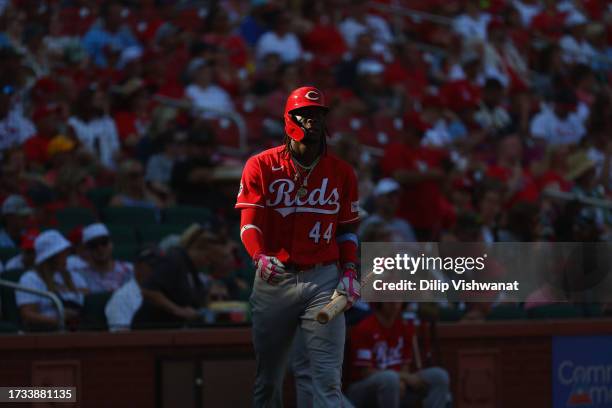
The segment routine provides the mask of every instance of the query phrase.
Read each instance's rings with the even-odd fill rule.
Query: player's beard
[[[305,136],[300,142],[307,146],[308,149],[319,149],[322,143],[322,138],[324,137],[323,126],[318,126],[311,129],[305,129]]]

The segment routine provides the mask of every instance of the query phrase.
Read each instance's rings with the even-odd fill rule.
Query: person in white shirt
[[[452,23],[454,31],[460,35],[466,41],[471,41],[475,40],[486,41],[487,37],[487,26],[491,19],[491,16],[487,13],[481,12],[479,6],[479,2],[474,0],[469,0],[466,4],[465,13],[462,14],[454,18]]]
[[[35,252],[35,267],[23,274],[18,283],[32,289],[54,292],[64,304],[65,320],[68,324],[77,320],[84,302],[84,296],[87,292],[85,281],[77,274],[66,269],[66,259],[69,252],[70,244],[57,230],[47,230],[39,235],[34,242]],[[24,327],[31,329],[46,329],[57,328],[59,315],[55,305],[49,298],[23,291],[15,291],[16,301]]]
[[[9,83],[2,81],[0,84],[0,158],[2,158],[2,152],[7,149],[12,147],[21,145],[36,133],[36,129],[32,122],[23,116],[21,109],[13,103],[16,92],[15,86]]]
[[[479,105],[479,109],[474,115],[474,121],[483,129],[495,134],[505,131],[512,125],[512,119],[510,115],[503,105],[504,89],[502,84],[496,78],[488,78],[482,90],[482,99]]]
[[[265,33],[259,38],[255,47],[255,53],[258,61],[263,61],[265,56],[272,53],[280,55],[284,63],[293,63],[302,58],[303,52],[301,44],[296,34],[290,31],[290,15],[284,12],[280,12],[273,17],[272,30]]]
[[[205,118],[217,118],[234,112],[234,106],[230,96],[224,89],[214,83],[213,63],[202,58],[196,58],[189,63],[188,72],[191,82],[186,89],[186,96],[198,111],[198,115]]]
[[[105,310],[108,326],[111,331],[130,329],[133,318],[142,305],[143,300],[142,289],[139,283],[148,279],[152,273],[152,265],[161,258],[162,252],[157,247],[145,247],[139,254],[134,265],[134,277],[127,282],[113,293],[106,305]]]
[[[98,86],[94,84],[87,89],[82,91],[79,96],[77,101],[75,114],[69,118],[68,123],[74,134],[84,148],[95,157],[96,157],[102,166],[112,169],[116,168],[116,161],[120,152],[120,145],[118,133],[114,120],[107,114],[108,110],[108,102],[106,93]]]
[[[360,0],[355,2],[346,11],[348,15],[339,25],[340,32],[349,48],[354,49],[357,44],[358,37],[365,33],[369,33],[373,37],[372,52],[386,57],[391,58],[391,52],[389,48],[394,39],[393,34],[387,22],[379,16],[368,13],[368,1]]]
[[[519,12],[523,26],[529,27],[531,23],[531,20],[543,10],[543,7],[540,0],[514,0],[512,3],[513,7]]]
[[[566,19],[565,24],[567,28],[567,33],[560,38],[559,43],[563,53],[562,57],[564,61],[569,64],[578,63],[589,64],[592,58],[595,56],[596,52],[586,39],[585,32],[586,27],[589,22],[581,13],[570,14]]]
[[[103,223],[94,223],[84,228],[82,234],[82,241],[86,248],[85,255],[85,265],[72,269],[83,277],[91,293],[111,292],[118,289],[128,281],[133,278],[134,274],[132,263],[113,259],[112,252],[113,246],[108,229]]]
[[[588,115],[581,112],[581,108],[577,107],[577,102],[575,94],[570,90],[563,89],[556,93],[553,108],[544,106],[540,112],[532,119],[530,126],[530,130],[532,137],[539,139],[546,143],[551,145],[564,144],[578,144],[585,135],[586,131],[584,123]]]

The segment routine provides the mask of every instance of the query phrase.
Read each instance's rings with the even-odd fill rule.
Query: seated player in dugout
[[[341,377],[345,332],[345,320],[342,315],[323,325],[315,320],[317,312],[334,297],[347,296],[347,309],[359,298],[360,290],[356,267],[358,242],[355,232],[359,218],[358,191],[355,173],[351,166],[328,151],[326,141],[328,132],[324,123],[328,110],[322,91],[312,87],[300,87],[288,96],[284,114],[286,137],[283,144],[252,156],[245,165],[235,207],[241,210],[241,240],[253,260],[256,271],[250,302],[252,311],[253,341],[257,364],[254,394],[254,407],[282,407],[282,386],[290,347],[297,332],[303,337],[304,347],[299,351],[308,355],[311,371],[312,407],[342,407]]]
[[[398,302],[377,302],[371,304],[374,312],[351,329],[349,347],[349,372],[350,382],[345,393],[356,408],[365,407],[394,408],[415,406],[419,399],[423,408],[447,408],[450,400],[448,372],[440,367],[423,368],[415,328],[412,320],[403,320],[402,315],[404,303]]]

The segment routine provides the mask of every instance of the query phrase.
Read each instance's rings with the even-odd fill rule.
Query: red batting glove
[[[338,296],[343,295],[347,297],[348,304],[345,310],[350,308],[360,297],[360,283],[357,277],[357,273],[355,269],[351,267],[344,267],[343,275],[339,282],[337,287],[332,296],[332,300],[333,299]]]
[[[262,280],[272,285],[276,285],[289,276],[290,274],[286,273],[284,264],[275,257],[265,255],[262,253],[256,253],[253,258],[254,265],[257,267],[256,272]]]

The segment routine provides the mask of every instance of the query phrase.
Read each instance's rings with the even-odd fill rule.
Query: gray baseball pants
[[[304,337],[301,330],[298,328],[292,347],[290,354],[290,365],[295,381],[295,385],[297,400],[296,408],[309,408],[313,407],[313,393],[312,376],[310,362],[304,340]],[[343,394],[341,394],[342,401],[341,408],[355,408],[348,398]]]
[[[325,325],[319,324],[315,318],[319,310],[328,302],[339,281],[340,273],[335,263],[292,273],[291,277],[274,286],[267,283],[256,276],[250,300],[252,315],[252,325],[253,341],[256,357],[256,376],[254,390],[253,406],[259,408],[271,408],[282,407],[282,390],[289,353],[296,331],[300,330],[309,360],[312,383],[313,408],[337,408],[342,406],[341,391],[341,376],[345,336],[345,318],[335,318]]]

